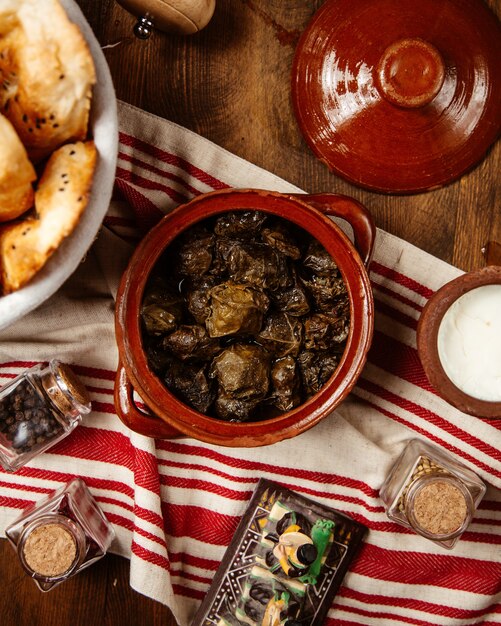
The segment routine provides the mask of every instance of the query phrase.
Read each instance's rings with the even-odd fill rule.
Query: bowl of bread
[[[116,99],[109,70],[99,44],[74,0],[43,0],[43,11],[38,0],[3,0],[0,4],[0,329],[7,327],[50,297],[77,268],[96,236],[109,205],[113,187],[118,143]]]

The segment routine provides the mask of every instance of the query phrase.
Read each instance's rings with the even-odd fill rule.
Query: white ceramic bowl
[[[18,291],[6,296],[0,296],[0,330],[5,328],[34,309],[56,292],[69,276],[73,273],[95,239],[108,208],[114,183],[118,143],[117,114],[116,98],[110,72],[100,46],[84,16],[74,0],[60,0],[70,19],[78,25],[90,49],[96,68],[97,81],[94,87],[90,120],[90,132],[99,153],[89,203],[73,233],[66,239],[45,265],[27,285]]]

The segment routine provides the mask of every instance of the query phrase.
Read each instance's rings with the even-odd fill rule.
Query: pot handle
[[[134,390],[132,385],[127,376],[125,369],[119,360],[115,381],[114,394],[114,403],[118,416],[123,423],[132,430],[140,434],[155,438],[170,439],[181,437],[184,435],[156,416],[141,411],[137,406],[133,397]]]
[[[376,234],[376,228],[372,217],[369,211],[359,202],[348,196],[330,193],[321,193],[317,194],[295,194],[296,198],[301,199],[326,215],[330,215],[344,219],[352,226],[354,234],[354,244],[365,266],[369,267],[372,257]]]

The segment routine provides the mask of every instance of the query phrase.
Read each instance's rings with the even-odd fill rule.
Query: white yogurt
[[[438,352],[441,363],[448,377],[463,392],[478,399],[489,401],[501,401],[501,284],[482,286],[469,291],[453,303],[444,316],[438,331]]]

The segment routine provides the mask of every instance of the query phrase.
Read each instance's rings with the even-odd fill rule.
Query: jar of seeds
[[[5,529],[5,535],[16,552],[23,570],[32,578],[41,591],[48,591],[91,565],[105,556],[115,536],[114,529],[82,478],[76,477],[49,496],[34,503],[21,513],[19,517]]]
[[[76,427],[81,420],[82,415],[89,413],[91,409],[91,403],[87,390],[71,369],[66,365],[54,359],[45,367],[38,365],[23,373],[0,389],[0,463],[6,471],[15,471],[35,456],[49,448],[66,436]]]
[[[380,491],[380,496],[384,503],[389,518],[447,549],[451,549],[469,525],[479,503],[486,491],[486,487],[482,480],[473,472],[440,449],[425,442],[415,439],[408,444],[395,464]]]

